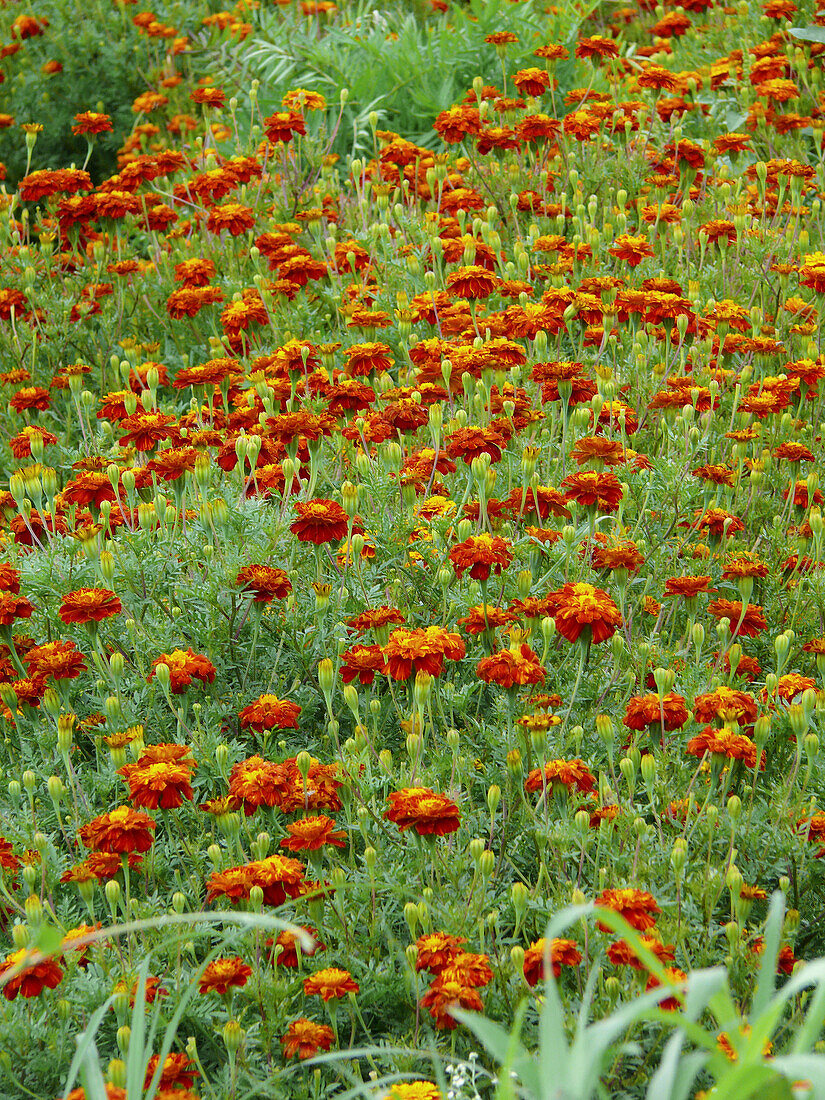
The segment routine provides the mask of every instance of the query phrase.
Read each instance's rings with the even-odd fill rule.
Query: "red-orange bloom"
[[[641,960],[627,941],[620,939],[609,946],[607,953],[609,959],[615,966],[629,966],[634,969],[639,970],[646,969],[646,965]],[[675,954],[675,949],[673,945],[665,945],[654,935],[648,934],[641,937],[642,944],[650,951],[663,963],[672,962]]]
[[[360,987],[347,970],[336,968],[327,968],[317,972],[304,980],[304,991],[307,996],[318,995],[326,1002],[331,1000],[345,997],[349,992],[358,993]]]
[[[236,583],[247,591],[252,593],[255,602],[269,602],[273,599],[284,599],[292,592],[292,585],[286,573],[280,568],[257,564],[251,564],[240,570],[236,578]]]
[[[166,809],[177,808],[186,800],[192,800],[194,792],[191,783],[192,774],[197,765],[191,755],[189,746],[171,743],[148,746],[135,763],[121,767],[117,772],[129,783],[130,797],[135,805],[153,809]]]
[[[17,618],[30,618],[34,611],[34,607],[27,598],[16,595],[13,590],[0,591],[0,625],[11,626]]]
[[[645,931],[655,925],[655,914],[662,912],[650,893],[633,888],[607,888],[595,900],[596,907],[608,909],[618,913],[634,928],[639,931]],[[608,932],[607,926],[599,923],[600,930]]]
[[[212,961],[205,969],[199,980],[199,993],[216,992],[224,996],[230,988],[244,986],[252,974],[252,968],[245,963],[240,957],[219,958]]]
[[[456,661],[464,658],[466,650],[464,643],[458,634],[448,632],[437,626],[409,630],[404,628],[393,631],[386,645],[381,648],[387,662],[386,674],[396,680],[407,680],[413,672],[424,671],[433,676],[440,676],[445,658]]]
[[[318,545],[343,539],[347,534],[349,518],[341,505],[329,499],[317,499],[304,503],[296,503],[295,509],[299,517],[290,525],[290,529],[300,541],[307,541]]]
[[[215,680],[216,670],[213,664],[205,655],[197,654],[190,647],[185,651],[176,649],[168,653],[163,653],[153,661],[151,670],[146,680],[151,680],[156,674],[158,665],[163,664],[169,669],[170,689],[173,694],[182,694],[194,678],[206,683],[211,683]]]
[[[297,1055],[301,1061],[315,1056],[318,1050],[328,1051],[334,1040],[334,1032],[330,1025],[316,1023],[305,1017],[301,1017],[290,1024],[286,1033],[280,1041],[284,1049],[284,1055],[287,1059]]]
[[[628,700],[623,724],[628,728],[634,730],[660,727],[664,721],[664,730],[669,732],[680,728],[688,721],[688,712],[685,698],[677,693],[671,692],[664,695],[660,701],[658,695],[654,694],[633,697]]]
[[[428,1009],[437,1028],[451,1030],[457,1027],[457,1022],[450,1013],[450,1009],[456,1006],[478,1012],[483,1011],[483,1005],[477,990],[455,979],[443,981],[437,977],[426,994],[420,1001],[420,1005]]]
[[[420,835],[436,835],[441,836],[457,830],[460,824],[459,810],[455,802],[444,795],[435,793],[429,788],[406,788],[388,795],[390,807],[383,815],[389,820],[397,824],[401,832],[412,827]]]
[[[696,721],[706,723],[717,719],[723,722],[734,722],[740,725],[748,725],[754,722],[757,716],[757,707],[754,698],[745,692],[721,686],[714,691],[696,696],[693,709]]]
[[[122,607],[120,599],[110,590],[95,588],[82,588],[64,595],[58,614],[65,624],[99,622],[106,618],[121,613]]]
[[[448,556],[453,566],[457,577],[461,577],[466,570],[470,569],[470,577],[476,580],[485,581],[489,578],[491,571],[500,574],[502,569],[508,567],[512,560],[512,552],[510,544],[502,537],[485,534],[470,537],[451,549]]]
[[[346,830],[336,830],[336,823],[326,815],[318,815],[304,818],[288,824],[287,829],[290,835],[280,842],[281,847],[294,851],[316,851],[327,845],[346,847]]]
[[[340,674],[344,684],[349,684],[357,677],[362,685],[373,684],[376,672],[385,672],[386,662],[380,646],[374,645],[355,644],[341,654],[341,661]]]
[[[610,472],[583,471],[569,475],[560,483],[566,491],[565,500],[573,500],[584,507],[593,507],[602,512],[612,512],[617,510],[623,496],[620,482],[616,476]]]
[[[476,670],[477,677],[489,683],[495,683],[507,689],[528,684],[535,684],[543,682],[546,676],[546,669],[540,664],[538,655],[525,643],[519,647],[499,651],[479,661]]]
[[[417,951],[416,970],[420,971],[425,969],[434,974],[438,974],[447,967],[454,958],[462,952],[466,939],[462,937],[454,936],[441,932],[432,932],[420,936],[416,943]]]
[[[0,987],[5,998],[11,1002],[20,994],[28,999],[37,996],[46,988],[53,989],[62,981],[63,972],[54,959],[45,959],[27,966],[25,961],[32,956],[26,948],[22,948],[6,956],[0,966]]]
[[[97,817],[78,830],[78,836],[86,847],[94,851],[120,855],[133,852],[146,852],[152,847],[155,821],[148,815],[137,811],[128,806],[121,806],[115,810]]]
[[[596,785],[596,779],[582,760],[577,758],[571,761],[558,759],[545,763],[543,769],[535,768],[529,773],[524,785],[526,792],[539,792],[547,788],[565,789],[570,792],[577,790],[586,793],[593,790]]]
[[[241,727],[250,727],[259,732],[276,728],[284,729],[289,728],[298,729],[297,720],[302,708],[298,705],[287,700],[281,700],[271,694],[263,694],[257,700],[243,708],[239,713]]]
[[[696,737],[689,741],[686,750],[688,754],[701,758],[707,753],[712,757],[742,760],[747,767],[755,769],[757,762],[757,747],[750,738],[727,727],[718,729],[707,725]],[[763,760],[760,767],[764,767]]]
[[[762,613],[762,606],[755,604],[748,604],[742,619],[742,603],[738,601],[731,601],[723,599],[718,599],[711,602],[708,606],[709,613],[718,619],[728,618],[733,636],[756,636],[767,627],[767,623]]]
[[[560,634],[570,641],[574,643],[587,628],[592,632],[591,641],[598,644],[609,639],[621,624],[622,619],[618,609],[613,600],[602,590],[584,582],[566,584],[554,593],[557,604],[557,610],[555,614],[555,625]]]
[[[560,976],[562,966],[576,966],[582,961],[582,956],[575,941],[567,939],[556,938],[551,941],[550,948],[550,962],[555,979]],[[523,973],[526,981],[532,988],[545,976],[545,962],[547,943],[543,937],[531,944],[524,954]]]

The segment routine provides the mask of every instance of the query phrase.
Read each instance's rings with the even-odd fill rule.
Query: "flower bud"
[[[487,803],[491,816],[495,814],[501,800],[501,789],[498,785],[494,784],[488,788],[487,795]]]
[[[226,1048],[229,1053],[235,1053],[241,1047],[245,1033],[237,1020],[232,1019],[227,1021],[222,1030],[222,1035]]]

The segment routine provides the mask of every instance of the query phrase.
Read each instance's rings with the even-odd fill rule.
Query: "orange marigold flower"
[[[95,588],[82,588],[64,595],[57,614],[65,624],[77,623],[84,624],[92,622],[99,622],[106,618],[121,613],[122,607],[120,599],[110,590]]]
[[[691,526],[697,530],[707,532],[712,538],[719,540],[724,536],[729,537],[745,529],[744,523],[737,517],[731,515],[720,508],[709,508],[703,511],[698,509],[695,513],[696,518]]]
[[[757,604],[748,604],[742,617],[743,607],[741,601],[733,601],[722,599],[718,599],[711,602],[708,606],[708,612],[720,621],[723,617],[729,619],[733,636],[756,636],[767,627],[767,623],[762,612],[762,607]]]
[[[336,830],[336,823],[326,815],[318,815],[304,818],[291,823],[286,826],[290,836],[280,841],[280,846],[293,851],[316,851],[327,845],[345,847],[347,834],[345,830]]]
[[[534,67],[531,67],[518,71],[513,75],[512,79],[520,94],[536,98],[541,96],[550,85],[551,78],[548,71]]]
[[[239,713],[241,727],[250,727],[259,732],[275,728],[284,729],[290,728],[299,729],[297,720],[302,708],[298,705],[287,700],[281,700],[271,694],[263,694],[259,698],[242,709]]]
[[[155,821],[148,815],[135,810],[128,806],[121,806],[113,811],[98,816],[78,830],[78,836],[86,847],[94,851],[119,855],[135,852],[146,852],[152,847]]]
[[[8,589],[0,591],[0,626],[11,626],[17,618],[30,618],[34,611],[34,607],[29,600],[16,594],[15,590]]]
[[[615,966],[628,966],[639,971],[647,968],[627,941],[620,939],[609,946],[607,953],[609,959]],[[672,962],[675,956],[675,947],[671,945],[665,945],[654,935],[648,934],[641,937],[642,944],[649,950],[663,963]]]
[[[5,592],[17,594],[20,588],[20,577],[19,573],[13,566],[8,563],[0,563],[0,592]],[[7,623],[2,625],[11,625]]]
[[[459,829],[460,821],[459,809],[455,802],[446,796],[434,792],[429,788],[406,788],[388,795],[389,808],[383,815],[389,820],[397,824],[401,832],[412,827],[420,836],[429,835],[442,836]]]
[[[683,990],[677,988],[684,985],[687,975],[680,969],[673,967],[666,967],[664,971],[667,985],[679,990],[678,995],[667,997],[659,1002],[659,1008],[665,1011],[678,1011],[682,1006]],[[645,987],[646,991],[661,987],[661,983],[652,973],[648,979]]]
[[[190,781],[197,762],[191,757],[189,746],[171,743],[148,746],[135,763],[122,766],[117,772],[129,785],[130,797],[135,805],[153,809],[166,809],[177,808],[186,800],[192,800],[194,792]]]
[[[710,591],[708,587],[712,579],[709,575],[700,576],[682,576],[670,578],[666,581],[663,598],[679,597],[683,598],[688,602],[695,600],[699,594],[705,594]]]
[[[215,959],[206,967],[198,982],[200,993],[216,992],[224,996],[230,988],[244,986],[252,974],[252,968],[244,962],[242,958],[235,956]]]
[[[168,653],[163,653],[153,661],[151,670],[147,678],[147,682],[155,677],[158,665],[163,664],[169,669],[170,689],[173,694],[182,694],[194,678],[204,683],[211,683],[215,680],[216,671],[215,667],[205,655],[197,654],[190,647],[185,651],[176,649]]]
[[[292,584],[284,570],[279,568],[260,564],[251,564],[241,569],[236,578],[236,584],[252,594],[255,602],[270,602],[274,599],[284,599],[292,592]]]
[[[580,466],[590,461],[598,471],[602,465],[611,466],[618,465],[624,461],[624,448],[621,443],[601,436],[593,436],[580,439],[576,442],[571,451],[571,456]]]
[[[712,757],[742,760],[747,768],[757,768],[757,747],[750,738],[727,727],[720,729],[708,726],[688,742],[686,752],[701,759],[707,752]],[[759,765],[764,768],[764,760]]]
[[[470,577],[476,580],[485,581],[489,578],[491,571],[499,575],[512,561],[511,545],[503,538],[484,533],[477,536],[471,536],[450,550],[448,557],[453,566],[457,577],[461,577],[466,570],[470,568]]]
[[[600,511],[609,513],[617,510],[623,496],[621,484],[612,472],[585,471],[572,474],[564,478],[561,484],[566,491],[565,500],[573,500],[584,507],[594,507]]]
[[[451,958],[447,965],[439,972],[438,979],[445,982],[455,980],[468,987],[479,988],[486,986],[492,979],[493,975],[488,955],[465,952],[459,952]]]
[[[575,941],[567,939],[554,938],[548,946],[546,939],[542,937],[531,944],[524,954],[523,973],[528,985],[533,987],[546,976],[545,961],[549,949],[550,962],[554,978],[558,979],[562,966],[576,966],[582,961],[582,956]]]
[[[267,940],[267,947],[273,949],[277,947],[281,949],[277,956],[272,955],[276,965],[294,969],[298,967],[298,951],[303,956],[311,957],[327,948],[319,939],[316,929],[310,926],[299,926],[312,940],[311,946],[305,944],[292,932],[284,930],[273,940]]]
[[[334,1040],[334,1033],[331,1026],[314,1022],[305,1017],[301,1017],[290,1024],[286,1033],[280,1041],[284,1049],[284,1055],[287,1059],[297,1055],[301,1061],[313,1057],[319,1050],[328,1051]]]
[[[588,37],[584,37],[579,40],[575,49],[575,57],[580,58],[613,58],[618,57],[619,51],[618,43],[601,35],[595,35]]]
[[[210,232],[219,233],[224,230],[236,237],[253,228],[255,221],[254,211],[248,207],[236,202],[229,202],[212,208],[206,222],[206,227]]]
[[[628,700],[623,724],[630,729],[639,730],[660,727],[664,721],[664,730],[669,732],[680,728],[689,720],[685,697],[671,691],[660,700],[656,693],[633,697]]]
[[[326,1002],[344,997],[351,992],[358,993],[360,987],[347,970],[335,967],[322,969],[304,980],[304,992],[307,996],[318,995]]]
[[[299,516],[290,526],[290,530],[301,541],[307,541],[317,545],[343,539],[347,534],[349,518],[342,506],[333,500],[325,499],[315,499],[305,503],[297,503],[294,507]]]
[[[553,594],[556,600],[555,624],[559,633],[571,642],[575,642],[583,632],[590,631],[590,641],[598,644],[608,640],[622,623],[621,614],[612,599],[602,590],[584,582],[566,584]]]
[[[373,683],[376,673],[385,671],[386,663],[381,647],[377,645],[356,644],[341,653],[340,675],[344,684],[349,684],[357,677],[361,684],[368,685]]]
[[[447,276],[446,284],[447,290],[460,298],[472,300],[488,297],[496,288],[500,281],[498,277],[481,265],[468,265],[459,268]]]
[[[434,974],[440,973],[458,955],[462,953],[462,945],[467,942],[465,938],[451,935],[441,932],[432,932],[420,936],[416,942],[417,953],[416,966],[416,971],[427,970]]]
[[[478,1012],[483,1011],[483,1005],[477,990],[454,979],[442,981],[438,976],[425,996],[421,998],[420,1005],[429,1010],[437,1028],[451,1030],[457,1027],[457,1022],[450,1013],[450,1009],[455,1006]]]
[[[144,1084],[144,1088],[148,1090],[159,1065],[161,1070],[157,1086],[158,1090],[169,1090],[169,1095],[176,1095],[172,1090],[179,1089],[190,1089],[199,1073],[194,1062],[184,1053],[171,1053],[166,1056],[161,1066],[159,1055],[154,1055],[148,1060]]]
[[[650,893],[633,888],[607,888],[595,900],[596,907],[608,909],[618,913],[634,928],[639,931],[645,931],[655,925],[655,914],[662,912]],[[611,930],[599,922],[600,930],[606,932]]]
[[[696,721],[706,723],[718,719],[723,722],[734,722],[740,725],[748,725],[754,722],[757,716],[757,706],[752,696],[742,691],[721,686],[712,692],[696,696],[693,708]]]
[[[437,677],[442,672],[444,658],[457,661],[465,657],[466,649],[464,643],[458,634],[448,632],[436,625],[425,628],[409,629],[401,628],[392,632],[387,643],[381,648],[387,663],[386,674],[396,680],[406,680],[414,673],[422,671]]]
[[[26,998],[38,996],[45,988],[54,989],[62,980],[63,972],[54,959],[45,959],[26,966],[26,961],[33,957],[27,948],[21,948],[5,957],[0,966],[0,987],[4,996],[8,1001],[12,1001],[20,994]]]
[[[46,678],[50,676],[56,680],[75,678],[87,669],[83,656],[77,649],[74,642],[70,640],[53,642],[31,648],[23,655],[29,676],[33,678],[39,677]]]
[[[528,684],[542,683],[546,676],[546,670],[540,663],[538,655],[524,642],[520,647],[516,647],[496,652],[480,660],[476,668],[476,674],[482,680],[488,683],[495,683],[507,689]]]
[[[570,792],[577,790],[587,794],[595,788],[596,780],[586,764],[579,758],[569,761],[558,759],[545,763],[544,767],[531,770],[524,784],[525,791],[533,793],[543,791],[547,788],[560,790],[564,789]]]
[[[615,240],[614,245],[608,249],[609,253],[626,262],[632,268],[638,266],[644,258],[653,256],[653,250],[646,237],[627,234],[620,234]]]
[[[252,816],[259,806],[275,807],[281,805],[292,784],[292,777],[285,765],[265,760],[259,756],[255,755],[247,759],[236,763],[231,770],[229,778],[229,793],[242,801],[245,815]]]

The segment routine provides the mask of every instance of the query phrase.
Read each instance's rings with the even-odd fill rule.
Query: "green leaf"
[[[819,43],[825,43],[825,28],[814,25],[804,27],[794,27],[788,28],[788,32],[793,36],[804,41]]]

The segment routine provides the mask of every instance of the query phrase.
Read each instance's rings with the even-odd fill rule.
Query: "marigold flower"
[[[502,537],[485,534],[470,537],[451,549],[448,556],[459,579],[468,568],[472,579],[486,581],[492,572],[498,574],[512,562],[512,552],[510,544]]]
[[[29,600],[16,594],[16,590],[7,589],[0,591],[0,626],[12,626],[16,618],[29,618],[34,612],[34,607]]]
[[[623,495],[620,482],[612,472],[583,471],[569,475],[562,480],[562,488],[566,490],[565,500],[573,500],[584,507],[593,507],[602,512],[613,512],[617,510]]]
[[[381,648],[387,663],[386,674],[396,680],[407,680],[414,673],[422,671],[437,677],[442,672],[444,658],[457,661],[465,657],[466,649],[464,643],[458,634],[448,632],[437,626],[409,630],[404,628],[393,631],[386,645]]]
[[[344,997],[351,993],[358,993],[360,987],[347,970],[331,967],[317,972],[304,980],[303,984],[305,996],[319,995],[326,1002]]]
[[[519,647],[498,651],[480,660],[476,668],[476,675],[487,683],[495,683],[507,689],[528,684],[542,683],[546,676],[546,669],[540,664],[538,655],[525,642]]]
[[[428,1081],[419,1080],[406,1082],[395,1082],[390,1088],[387,1100],[443,1100],[443,1094],[438,1086]],[[442,0],[434,0],[436,4]]]
[[[628,263],[631,268],[638,266],[644,258],[653,256],[653,250],[646,237],[627,234],[620,234],[615,240],[614,245],[607,250],[610,254]]]
[[[148,815],[135,810],[128,806],[121,806],[115,810],[97,817],[78,830],[78,836],[86,847],[96,852],[110,853],[120,855],[136,852],[146,852],[152,847],[155,821]]]
[[[757,716],[757,706],[752,696],[742,691],[720,686],[712,692],[696,696],[693,707],[695,721],[706,723],[718,719],[723,722],[734,722],[740,725],[748,725],[754,722]]]
[[[762,607],[757,604],[748,604],[742,617],[743,607],[741,601],[733,601],[722,599],[718,599],[711,602],[708,606],[708,612],[720,621],[723,617],[729,619],[733,636],[756,636],[767,627],[767,623],[762,612]]]
[[[7,1000],[12,1001],[20,994],[26,998],[38,996],[45,988],[54,989],[62,980],[63,972],[54,959],[45,959],[27,966],[25,961],[32,957],[28,949],[22,948],[6,956],[0,966],[0,989]]]
[[[236,202],[229,202],[212,208],[206,222],[206,228],[211,232],[216,234],[225,230],[236,237],[252,229],[255,223],[254,211],[248,207]]]
[[[460,952],[453,956],[444,968],[438,973],[438,979],[444,982],[451,981],[457,981],[466,986],[473,988],[480,988],[486,986],[492,979],[493,973],[489,963],[489,957],[485,954]]]
[[[447,967],[456,956],[462,953],[462,945],[467,942],[465,938],[451,935],[441,932],[432,932],[420,936],[416,942],[417,952],[416,971],[427,970],[434,974],[438,974]]]
[[[52,642],[33,647],[27,651],[23,658],[30,677],[52,678],[59,680],[75,678],[87,669],[83,656],[77,649],[74,642],[70,640],[62,642]]]
[[[347,834],[345,830],[335,830],[336,823],[325,814],[303,818],[294,822],[287,824],[287,830],[290,836],[280,841],[280,846],[293,851],[316,851],[327,845],[345,847]]]
[[[446,285],[448,291],[461,298],[472,300],[488,297],[496,288],[500,280],[486,268],[476,264],[461,267],[447,276]]]
[[[162,1064],[160,1077],[157,1086],[158,1090],[169,1090],[170,1094],[174,1095],[173,1089],[190,1089],[199,1073],[194,1062],[184,1053],[171,1053],[166,1056]],[[154,1055],[148,1060],[144,1084],[145,1090],[149,1088],[155,1073],[160,1063],[159,1055]]]
[[[177,808],[186,800],[192,800],[194,792],[190,781],[197,762],[191,757],[189,746],[174,744],[158,744],[147,747],[135,763],[119,768],[117,774],[121,775],[129,785],[130,797],[135,805],[153,809],[166,809]]]
[[[215,667],[205,655],[197,654],[190,647],[185,651],[176,649],[168,653],[163,653],[153,661],[151,670],[147,678],[147,682],[155,677],[158,665],[164,664],[168,667],[170,676],[170,689],[173,694],[182,694],[194,678],[204,683],[211,683],[215,680],[216,671]]]
[[[662,598],[680,597],[689,602],[695,600],[699,594],[706,594],[710,591],[708,587],[712,579],[709,575],[700,576],[682,576],[670,578],[665,582],[665,590]]]
[[[620,939],[609,946],[607,953],[609,959],[615,966],[628,966],[639,971],[647,968],[627,941]],[[665,945],[654,934],[646,934],[641,937],[642,944],[649,950],[663,963],[672,962],[675,956],[675,949],[673,945]]]
[[[307,541],[318,545],[343,539],[347,534],[349,518],[342,506],[333,500],[325,499],[317,499],[304,503],[296,503],[295,509],[299,517],[290,525],[290,529],[300,541]]]
[[[420,1001],[420,1006],[428,1009],[437,1028],[451,1030],[459,1026],[449,1010],[455,1006],[478,1012],[484,1010],[480,996],[474,988],[466,986],[455,979],[443,981],[438,977],[432,984],[428,992]]]
[[[582,956],[575,941],[567,939],[556,938],[551,941],[550,948],[550,962],[554,978],[558,979],[560,975],[562,966],[576,966],[582,961]],[[523,973],[528,985],[535,987],[538,981],[545,978],[545,959],[547,947],[547,940],[542,937],[531,944],[524,954]]]
[[[630,729],[636,730],[660,728],[663,721],[666,732],[682,728],[689,718],[685,698],[677,693],[671,692],[664,695],[660,701],[659,695],[653,694],[632,697],[628,700],[623,724]]]
[[[577,790],[583,793],[591,792],[596,787],[596,779],[582,760],[578,758],[570,761],[559,759],[547,762],[543,768],[535,768],[529,773],[524,785],[525,792],[540,792],[548,788],[552,790],[563,788],[570,792]]]
[[[553,594],[556,601],[555,624],[558,631],[571,642],[575,642],[583,632],[589,629],[592,642],[598,644],[609,639],[621,624],[622,619],[618,609],[612,599],[602,590],[584,582],[566,584]]]
[[[664,972],[667,985],[676,988],[684,984],[688,976],[680,969],[673,967],[666,967]],[[665,998],[659,1002],[659,1007],[664,1011],[678,1011],[682,1006],[683,992],[680,988],[678,995]],[[651,973],[644,989],[648,991],[660,987],[662,983]]]
[[[280,952],[274,960],[276,965],[294,969],[298,967],[298,953],[300,949],[301,956],[311,957],[327,948],[319,939],[316,929],[310,926],[299,926],[312,940],[311,946],[305,944],[293,933],[287,930],[282,931],[275,940],[267,940],[267,946],[271,948],[280,947]]]
[[[707,753],[712,757],[742,760],[746,767],[757,768],[757,746],[748,736],[734,731],[727,727],[720,729],[708,726],[688,742],[686,752],[701,759]],[[764,760],[760,762],[760,767],[764,768]]]
[[[284,1055],[287,1059],[297,1055],[301,1061],[313,1057],[319,1050],[328,1051],[334,1040],[334,1032],[330,1025],[316,1023],[305,1017],[301,1017],[290,1024],[286,1033],[280,1041],[284,1049]]]
[[[271,694],[263,694],[257,700],[243,708],[239,713],[240,727],[250,727],[259,732],[275,728],[284,729],[290,728],[299,729],[297,720],[302,708],[298,705],[287,700],[281,700]]]
[[[360,683],[364,685],[372,684],[377,672],[383,673],[386,668],[386,662],[380,645],[372,645],[356,644],[341,653],[340,675],[344,684],[349,684],[357,677]]]
[[[231,988],[244,986],[252,974],[252,968],[245,963],[239,956],[215,959],[206,967],[198,982],[200,993],[216,992],[224,996]]]
[[[269,807],[281,806],[292,784],[292,776],[285,765],[272,762],[255,755],[234,765],[229,775],[229,793],[243,802],[245,816],[251,816],[261,805]]]
[[[420,836],[429,835],[442,836],[457,830],[460,824],[460,816],[458,807],[455,802],[446,796],[434,792],[429,788],[418,787],[405,789],[387,795],[390,806],[383,816],[398,825],[401,832],[412,827]]]
[[[274,599],[284,599],[292,592],[292,584],[284,570],[275,567],[258,564],[251,564],[241,569],[237,575],[236,580],[237,585],[252,593],[255,602],[270,602]]]
[[[635,930],[644,932],[655,925],[655,915],[662,912],[651,894],[634,888],[607,888],[595,900],[596,907],[609,909],[620,914]],[[608,927],[599,923],[599,930],[606,932],[611,931]]]

